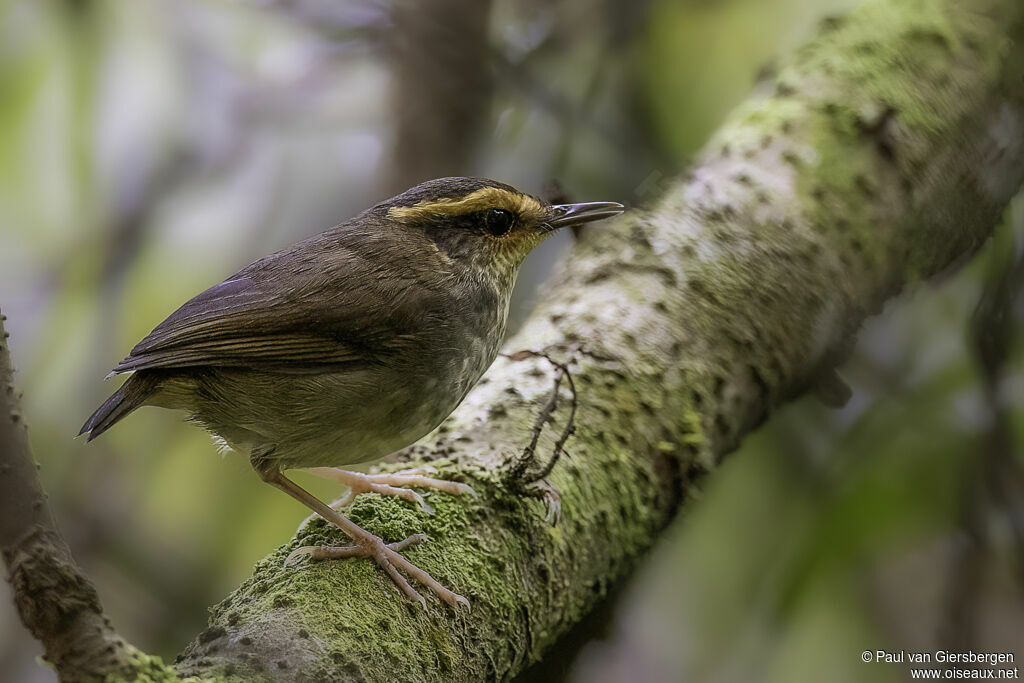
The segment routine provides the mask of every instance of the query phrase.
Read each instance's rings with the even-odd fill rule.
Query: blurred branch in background
[[[548,117],[556,128],[544,162],[548,177],[558,180],[573,177],[631,199],[638,180],[651,172],[651,168],[674,169],[682,165],[656,144],[641,108],[646,96],[640,91],[636,47],[645,37],[652,15],[652,0],[634,2],[550,3],[513,3],[516,13],[498,3],[498,29],[489,55],[494,67],[497,107],[508,106],[499,117],[499,124],[516,109],[506,103],[527,103],[534,112]],[[594,146],[607,147],[611,157],[601,165],[611,165],[617,172],[610,175],[593,166]],[[536,132],[526,128],[526,135]]]
[[[489,26],[490,0],[394,0],[392,8],[392,29],[387,35],[387,47],[392,69],[391,102],[394,118],[394,138],[389,169],[386,176],[384,196],[389,196],[430,178],[469,174],[482,126],[490,111],[489,103],[493,86],[489,50]]]
[[[59,673],[62,681],[92,681],[110,675],[134,678],[149,667],[149,659],[117,635],[104,613],[96,589],[76,564],[68,547],[57,527],[37,476],[37,467],[29,446],[24,417],[14,383],[14,370],[7,343],[8,336],[4,324],[5,316],[0,313],[0,548],[7,571],[6,579],[13,589],[15,602],[23,623],[44,646],[46,659]]]
[[[977,626],[986,574],[992,571],[993,555],[1001,545],[999,536],[1006,538],[1013,555],[1019,587],[1024,590],[1024,465],[1020,458],[1021,450],[1015,441],[1007,391],[1010,358],[1016,336],[1020,334],[1021,321],[1019,310],[1024,298],[1024,231],[1008,227],[997,239],[997,248],[992,251],[986,283],[968,331],[970,346],[981,382],[985,420],[976,457],[968,463],[963,481],[962,512],[963,531],[954,546],[949,579],[949,604],[946,636],[953,647],[965,650],[985,647],[977,638]],[[1020,202],[1009,216],[1019,227],[1024,225]]]
[[[82,457],[71,426],[104,389],[98,380],[127,349],[127,338],[146,332],[173,304],[202,288],[207,277],[238,267],[277,244],[326,228],[350,211],[345,202],[363,206],[373,175],[373,149],[358,137],[361,112],[380,113],[372,63],[374,32],[380,28],[372,12],[339,11],[330,31],[321,19],[317,32],[305,33],[304,19],[255,4],[227,5],[202,1],[118,3],[94,1],[9,2],[0,16],[5,59],[0,70],[5,125],[0,143],[0,289],[12,310],[21,367],[36,425],[32,435],[65,533],[80,562],[90,570],[117,621],[148,647],[170,653],[203,621],[202,609],[233,583],[231,561],[247,566],[266,549],[259,533],[217,541],[212,536],[171,539],[152,522],[164,517],[158,501],[179,498],[172,480],[176,450],[196,462],[187,467],[201,473],[206,460],[219,475],[207,479],[218,492],[190,510],[207,520],[219,518],[218,507],[238,505],[246,487],[215,459],[196,457],[208,444],[176,429],[177,416],[160,426],[162,458],[152,458],[147,442],[102,443]],[[0,610],[0,671],[24,658],[35,669],[11,609]],[[300,155],[318,137],[329,140],[315,149],[323,169],[351,157],[358,176],[342,173],[343,194],[336,191],[339,180],[327,172],[289,173],[291,166],[311,167]],[[172,566],[152,544],[156,534],[178,559]],[[251,519],[282,517],[272,502]],[[163,482],[132,477],[163,470]],[[295,187],[313,197],[296,197]]]

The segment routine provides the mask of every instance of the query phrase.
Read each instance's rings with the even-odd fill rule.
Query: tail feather
[[[88,433],[87,441],[91,441],[144,403],[157,387],[157,383],[150,378],[135,373],[90,416],[81,429],[78,436]]]

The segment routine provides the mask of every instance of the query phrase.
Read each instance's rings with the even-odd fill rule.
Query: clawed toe
[[[414,534],[399,542],[387,544],[379,537],[365,530],[281,474],[280,470],[261,470],[264,480],[282,490],[306,505],[349,536],[356,543],[346,546],[309,546],[296,549],[284,560],[285,567],[304,555],[312,560],[339,559],[371,556],[387,574],[406,597],[426,607],[426,601],[409,583],[402,572],[423,584],[450,605],[470,606],[466,599],[448,590],[427,573],[404,558],[398,551],[427,540],[425,534]]]
[[[384,483],[368,483],[365,490],[360,492],[368,492],[377,493],[381,495],[398,497],[409,501],[418,504],[422,510],[428,514],[434,514],[434,509],[426,502],[421,494],[408,488],[397,487]]]
[[[332,559],[344,559],[365,556],[371,553],[361,545],[350,545],[348,546],[303,546],[291,552],[283,562],[285,567],[296,563],[297,558],[307,556],[312,561]],[[427,541],[429,537],[423,533],[416,533],[400,541],[388,544],[385,547],[397,552],[418,545]]]
[[[331,508],[339,508],[347,506],[359,495],[366,493],[376,493],[381,495],[398,497],[414,503],[430,515],[435,511],[425,500],[421,494],[413,490],[412,487],[436,490],[451,495],[466,495],[477,497],[475,490],[467,484],[426,476],[437,471],[429,465],[392,473],[365,474],[334,468],[307,468],[309,472],[345,484],[349,489],[344,496],[332,503]]]
[[[358,557],[372,557],[390,577],[400,591],[410,599],[426,608],[426,602],[422,595],[414,589],[402,573],[404,572],[428,588],[449,605],[471,608],[467,599],[447,589],[429,574],[407,560],[398,552],[427,541],[426,534],[419,533],[395,543],[385,544],[377,537],[369,533],[366,542],[347,546],[304,546],[292,551],[284,561],[283,566],[287,567],[296,563],[298,559],[305,556],[311,561],[346,559]]]

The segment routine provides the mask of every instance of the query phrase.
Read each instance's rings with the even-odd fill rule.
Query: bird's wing
[[[343,268],[275,259],[276,255],[255,264],[188,301],[139,342],[113,372],[122,373],[155,368],[222,367],[246,367],[286,372],[317,372],[361,362],[377,362],[398,347],[410,343],[416,317],[402,301],[402,292],[382,287],[372,275],[349,263]]]

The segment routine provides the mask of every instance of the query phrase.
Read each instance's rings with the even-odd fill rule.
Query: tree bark
[[[481,495],[477,500],[432,496],[437,513],[432,518],[399,501],[363,499],[350,510],[354,520],[391,541],[425,530],[431,542],[408,552],[409,558],[473,602],[471,614],[448,610],[434,600],[426,614],[397,595],[370,562],[331,562],[284,570],[282,560],[296,546],[341,540],[319,520],[305,525],[296,538],[260,563],[253,576],[213,611],[210,629],[185,651],[181,671],[194,674],[354,680],[484,680],[511,678],[585,614],[654,541],[702,475],[706,473],[776,406],[829,377],[862,321],[902,288],[964,261],[985,240],[1024,178],[1024,6],[1017,0],[908,0],[872,3],[844,18],[826,21],[821,36],[798,51],[769,88],[740,108],[715,136],[688,177],[669,185],[654,209],[587,231],[550,294],[506,350],[544,350],[570,367],[579,394],[574,435],[550,478],[561,494],[564,518],[557,528],[547,525],[541,503],[515,493],[507,475],[552,390],[553,366],[544,359],[499,360],[456,413],[432,436],[407,452],[408,459],[470,482]],[[565,397],[537,452],[545,457],[567,419],[569,399]]]
[[[431,540],[407,552],[408,558],[471,601],[473,612],[451,610],[432,598],[427,613],[400,597],[371,562],[347,560],[283,569],[282,560],[299,545],[343,542],[340,535],[317,519],[256,566],[253,576],[212,610],[210,626],[184,652],[176,668],[182,674],[225,680],[485,680],[510,678],[540,656],[630,570],[706,474],[779,404],[830,378],[862,321],[902,288],[961,263],[983,243],[1024,178],[1024,5],[1018,0],[896,0],[868,3],[845,18],[828,20],[818,38],[799,50],[777,76],[724,123],[687,177],[666,184],[656,206],[584,232],[556,285],[506,350],[538,350],[569,366],[576,400],[564,380],[552,423],[544,427],[536,454],[543,465],[575,407],[574,432],[549,479],[561,494],[563,520],[555,527],[545,522],[543,503],[523,493],[523,480],[512,476],[560,369],[539,355],[499,360],[459,409],[434,434],[404,453],[402,466],[426,462],[475,486],[479,499],[432,495],[433,517],[399,500],[362,496],[350,510],[352,520],[392,541],[425,531]]]
[[[28,444],[27,431],[20,407],[20,396],[16,391],[4,324],[5,317],[0,313],[0,494],[0,547],[17,608],[23,623],[44,646],[46,660],[53,666],[62,681],[91,681],[109,676],[133,678],[143,672],[166,671],[158,660],[141,653],[117,634],[103,613],[95,588],[74,562],[70,550],[57,528],[37,476],[37,467]]]

